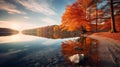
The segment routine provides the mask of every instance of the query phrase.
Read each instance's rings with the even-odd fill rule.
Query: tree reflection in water
[[[98,64],[99,59],[98,50],[98,41],[96,40],[84,37],[80,37],[79,39],[75,40],[70,40],[63,42],[62,43],[61,47],[61,51],[65,58],[67,62],[73,66],[74,67],[81,65],[84,66],[97,66]],[[74,55],[77,55],[75,54],[79,54],[79,58],[82,58],[80,57],[81,53],[83,55],[84,53],[84,59],[81,60],[79,59],[79,63],[75,64],[77,63],[72,63],[69,58],[70,57]]]

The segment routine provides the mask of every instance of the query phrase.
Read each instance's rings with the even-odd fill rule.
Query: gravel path
[[[120,43],[112,39],[98,36],[96,35],[89,35],[91,36],[87,36],[93,39],[95,39],[99,41],[98,49],[99,55],[99,66],[97,67],[120,67]]]

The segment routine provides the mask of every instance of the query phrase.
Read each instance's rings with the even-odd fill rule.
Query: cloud
[[[25,14],[25,12],[23,12],[17,9],[15,5],[12,4],[7,2],[4,0],[0,0],[0,10],[4,10],[8,12],[10,14],[15,14],[13,13],[20,14]]]
[[[42,18],[41,21],[46,23],[47,24],[56,24],[57,21],[53,19],[46,17],[47,18]]]
[[[44,18],[40,18],[38,25],[39,23],[40,27],[42,26],[46,26],[55,25],[59,25],[58,21],[53,18],[47,17],[42,17]]]
[[[25,16],[24,17],[25,19],[29,19],[31,17]]]
[[[52,9],[54,8],[50,8],[53,6],[51,6],[49,1],[47,0],[38,0],[40,1],[36,0],[16,0],[17,3],[19,3],[27,9],[33,11],[34,12],[41,13],[45,15],[56,15],[57,13]]]

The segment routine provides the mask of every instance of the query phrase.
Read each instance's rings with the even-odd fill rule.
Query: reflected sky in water
[[[48,38],[39,37],[35,36],[25,35],[21,33],[18,34],[9,36],[4,36],[0,37],[0,43],[5,43],[16,42],[20,42],[31,41],[40,39],[45,40],[47,40],[45,43],[42,44],[51,44],[57,41],[65,40],[72,39],[74,38],[69,38],[61,39],[57,39],[53,40],[55,39],[50,39],[48,40]],[[76,38],[78,38],[77,36]]]
[[[0,37],[0,43],[4,43],[17,42],[30,41],[37,39],[40,39],[37,37],[26,35],[24,35],[20,33],[19,34],[8,36],[4,36]]]
[[[52,67],[57,65],[61,67],[77,67],[77,65],[72,63],[68,60],[69,57],[75,54],[85,54],[85,56],[89,56],[89,59],[84,62],[85,66],[88,63],[96,66],[98,57],[97,51],[96,44],[91,44],[97,41],[89,38],[83,37],[75,37],[71,38],[57,39],[47,38],[34,36],[28,35],[24,35],[20,33],[20,34],[9,36],[4,36],[0,37],[0,67],[10,67],[8,66],[17,67],[42,67],[40,66],[47,67]],[[62,65],[64,66],[61,66]],[[72,65],[74,66],[71,66]]]
[[[57,39],[51,39],[45,38],[34,36],[19,34],[16,35],[8,36],[4,36],[0,37],[0,67],[7,67],[12,65],[14,67],[31,67],[29,66],[35,67],[40,65],[41,66],[42,64],[45,65],[47,64],[48,66],[52,63],[50,62],[56,63],[58,60],[63,62],[59,62],[59,64],[63,63],[63,64],[65,63],[64,58],[62,55],[61,50],[61,43],[64,41],[69,40],[73,40],[78,38],[79,37],[73,38]]]

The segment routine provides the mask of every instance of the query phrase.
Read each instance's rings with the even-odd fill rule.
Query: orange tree
[[[62,17],[62,24],[59,26],[63,29],[62,30],[74,31],[75,30],[81,30],[81,27],[83,30],[83,27],[86,31],[90,31],[90,26],[89,22],[86,18],[86,9],[84,7],[86,6],[83,4],[87,4],[83,2],[81,5],[82,0],[81,2],[78,0],[78,1],[72,4],[67,6],[65,11]]]

